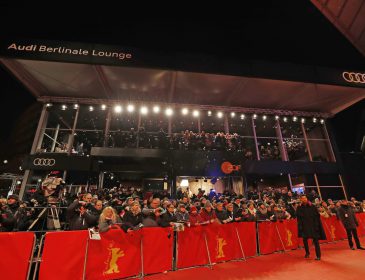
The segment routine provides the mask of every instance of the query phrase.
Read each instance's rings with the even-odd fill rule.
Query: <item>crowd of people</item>
[[[142,126],[138,132],[133,128],[129,131],[114,132],[110,134],[106,142],[106,147],[121,148],[134,148],[157,149],[183,150],[218,151],[224,151],[243,152],[246,159],[252,160],[256,160],[256,149],[253,137],[245,137],[241,136],[236,133],[231,134],[222,132],[210,133],[203,131],[199,133],[187,130],[176,133],[168,134],[161,129],[158,133],[154,133],[146,132]],[[75,141],[75,146],[71,150],[71,154],[84,156],[90,154],[90,150],[94,146],[98,147],[103,145],[103,136],[100,134],[97,139],[79,136]],[[273,143],[258,143],[260,157],[264,159],[281,160],[280,150],[274,140]],[[58,143],[55,148],[54,152],[68,152],[67,144],[63,143]],[[50,152],[50,148],[44,147],[42,151]]]
[[[110,189],[97,190],[77,195],[63,192],[63,195],[45,197],[43,190],[36,191],[28,201],[19,201],[18,195],[11,195],[7,198],[0,198],[0,231],[17,231],[36,230],[53,230],[57,229],[70,230],[81,230],[91,228],[98,228],[100,232],[106,231],[110,228],[119,227],[126,231],[136,230],[142,227],[166,227],[173,226],[177,223],[181,223],[187,226],[196,226],[214,223],[222,224],[235,222],[274,221],[296,218],[296,210],[299,204],[299,195],[290,191],[287,187],[277,188],[267,188],[259,192],[253,189],[249,190],[245,195],[238,195],[231,191],[226,191],[222,194],[216,193],[213,188],[208,194],[200,189],[197,194],[179,189],[175,198],[171,198],[167,191],[144,192],[138,187],[115,187]],[[337,216],[342,206],[342,201],[320,200],[316,192],[313,190],[307,194],[308,198],[316,207],[320,215],[324,217]],[[352,197],[347,206],[354,212],[365,212],[365,201],[361,202]],[[42,215],[40,206],[48,206],[47,210]]]

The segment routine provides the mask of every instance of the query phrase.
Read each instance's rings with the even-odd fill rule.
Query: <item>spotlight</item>
[[[130,113],[134,112],[135,108],[134,105],[130,104],[127,106],[127,111]]]
[[[165,113],[167,116],[171,116],[173,114],[173,110],[171,108],[167,108],[165,111]]]
[[[101,110],[106,110],[106,105],[104,104],[101,105]]]
[[[324,119],[321,119],[320,122],[322,124],[324,124],[325,120],[324,122]]]
[[[253,117],[253,119],[257,119],[257,114],[255,114],[251,117]]]
[[[208,116],[211,116],[212,114],[211,110],[210,112],[209,110],[207,113]]]
[[[235,112],[231,112],[231,114],[230,114],[233,119],[235,116]]]
[[[148,108],[144,106],[140,108],[140,113],[144,115],[146,115],[148,112]]]
[[[243,114],[241,114],[240,117],[241,120],[244,120],[245,119],[245,115]]]
[[[223,117],[223,113],[222,112],[218,112],[217,115],[218,118],[222,118]]]
[[[122,106],[118,105],[117,104],[114,108],[114,111],[117,113],[121,113],[122,111]]]
[[[296,122],[297,121],[297,117],[295,115],[293,118],[293,122]]]
[[[275,120],[279,120],[279,116],[277,114],[275,117]]]
[[[287,117],[284,117],[283,120],[285,122],[287,122]]]
[[[42,183],[42,179],[41,179],[36,180],[40,183],[41,181]]]
[[[21,184],[21,181],[17,180],[19,181],[16,181],[16,184],[19,185]]]
[[[51,107],[53,105],[51,103],[47,103],[46,106],[47,107]]]
[[[8,163],[8,160],[4,160],[3,163],[6,164]]]
[[[160,111],[160,107],[158,106],[154,106],[153,109],[154,114],[155,113],[159,113]]]
[[[79,108],[79,105],[78,104],[74,104],[73,107],[75,109]]]
[[[199,111],[198,110],[194,110],[193,113],[193,117],[198,117],[199,115]]]
[[[187,108],[183,108],[181,112],[182,112],[183,115],[187,115],[189,111]]]
[[[67,107],[64,103],[61,107],[61,110],[66,110],[67,108]]]
[[[94,111],[94,107],[93,106],[89,106],[89,110],[90,112]]]
[[[317,118],[313,117],[313,123],[316,123],[317,122]]]
[[[301,118],[301,123],[305,123],[305,118]]]
[[[262,119],[264,120],[262,121],[266,121],[267,117],[266,115],[263,115]]]

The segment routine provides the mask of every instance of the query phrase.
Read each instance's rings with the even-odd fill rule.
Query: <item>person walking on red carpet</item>
[[[350,247],[350,249],[355,250],[353,246],[352,236],[353,237],[354,237],[357,249],[364,250],[365,250],[361,245],[358,236],[357,232],[357,228],[359,225],[355,214],[351,207],[348,205],[348,201],[346,200],[341,200],[341,205],[338,210],[338,218],[340,219],[346,230],[348,238],[348,242]]]
[[[321,260],[321,252],[319,242],[319,240],[326,240],[326,236],[320,219],[320,215],[317,209],[308,199],[306,195],[301,195],[300,200],[301,200],[301,204],[297,209],[296,213],[297,217],[298,231],[298,237],[302,237],[305,249],[306,255],[305,253],[305,258],[309,258],[310,254],[308,243],[308,239],[312,239],[315,247],[316,256],[315,260]]]

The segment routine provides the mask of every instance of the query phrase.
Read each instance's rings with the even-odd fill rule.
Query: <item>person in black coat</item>
[[[353,246],[352,236],[354,237],[357,249],[364,250],[365,250],[365,248],[361,247],[356,228],[359,226],[356,216],[352,209],[348,204],[348,200],[341,200],[341,205],[338,210],[338,217],[341,221],[345,228],[347,233],[349,246],[353,250],[355,250]]]
[[[300,200],[301,200],[301,204],[297,209],[296,213],[297,217],[298,229],[298,237],[302,237],[306,253],[304,258],[309,258],[310,253],[308,243],[308,238],[312,239],[315,246],[316,260],[320,260],[321,256],[321,253],[319,244],[319,240],[326,240],[326,236],[321,222],[319,213],[316,207],[307,199],[306,195],[301,195]]]
[[[159,226],[164,227],[174,226],[172,225],[177,222],[177,219],[175,213],[174,214],[175,208],[173,204],[168,204],[166,208],[168,210],[163,214],[162,214],[161,218],[158,223],[159,223]]]
[[[141,209],[139,203],[137,202],[133,202],[133,203],[131,206],[129,211],[126,211],[123,217],[123,222],[125,225],[124,227],[128,228],[137,229],[139,225],[140,228],[143,221],[143,214],[141,213]]]

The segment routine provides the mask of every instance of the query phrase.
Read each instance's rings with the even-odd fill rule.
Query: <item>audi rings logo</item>
[[[45,167],[50,166],[54,166],[56,162],[56,160],[51,158],[35,158],[33,162],[33,165],[38,166],[43,166]]]
[[[342,75],[345,81],[352,83],[365,83],[365,73],[361,73],[347,72],[343,72]]]

